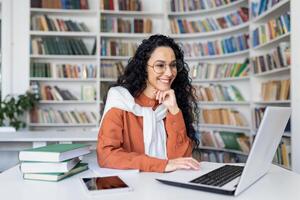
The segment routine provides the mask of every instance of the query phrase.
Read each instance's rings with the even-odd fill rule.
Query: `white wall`
[[[28,89],[29,85],[29,56],[30,51],[29,46],[30,38],[29,34],[30,26],[30,22],[29,24],[30,19],[29,15],[30,11],[30,0],[13,0],[12,5],[13,12],[12,23],[12,28],[13,32],[12,33],[13,41],[12,52],[14,56],[12,62],[12,94],[19,94],[24,93]]]
[[[11,27],[12,22],[12,18],[11,5],[12,1],[8,0],[0,0],[1,6],[1,17],[2,21],[1,34],[1,53],[2,55],[1,60],[2,58],[1,62],[2,68],[1,66],[2,84],[2,91],[1,89],[2,95],[0,96],[4,97],[12,91],[12,70],[10,66],[11,66],[12,56],[12,26]]]

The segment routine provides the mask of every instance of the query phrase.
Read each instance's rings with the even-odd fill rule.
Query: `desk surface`
[[[236,197],[227,196],[216,194],[181,188],[165,185],[156,181],[155,178],[163,176],[166,174],[152,173],[141,173],[137,174],[123,175],[125,181],[134,188],[134,191],[121,193],[90,196],[85,192],[79,180],[79,177],[93,176],[93,172],[87,171],[66,179],[59,182],[48,182],[25,180],[22,179],[22,175],[17,166],[10,169],[0,174],[0,189],[1,199],[20,200],[81,200],[94,199],[109,200],[116,199],[123,200],[127,199],[134,200],[140,200],[144,199],[148,200],[159,199],[185,200],[190,199],[203,199],[207,200],[214,199],[223,200],[232,199],[247,200],[268,199],[272,200],[295,199],[300,200],[300,175],[294,173],[273,165],[268,174],[261,179],[245,191]]]

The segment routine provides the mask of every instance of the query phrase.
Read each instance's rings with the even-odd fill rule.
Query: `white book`
[[[24,179],[35,180],[52,181],[58,181],[63,179],[69,177],[86,170],[88,169],[88,164],[86,163],[79,163],[79,164],[74,167],[74,168],[69,171],[65,173],[24,173],[23,176]]]
[[[25,162],[21,162],[20,167],[20,171],[21,169],[22,173],[62,173],[67,172],[74,168],[80,161],[79,157],[77,157],[75,158],[60,162],[33,162],[29,161]]]

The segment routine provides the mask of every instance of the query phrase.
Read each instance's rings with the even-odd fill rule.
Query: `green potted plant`
[[[0,128],[3,127],[9,126],[13,127],[17,130],[21,128],[25,128],[27,124],[23,121],[24,113],[29,110],[33,108],[36,104],[38,100],[38,99],[37,95],[29,91],[24,94],[18,95],[19,96],[8,95],[2,100],[0,100]]]

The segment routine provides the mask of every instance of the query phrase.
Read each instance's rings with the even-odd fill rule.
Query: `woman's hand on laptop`
[[[182,157],[180,158],[168,160],[168,163],[165,169],[165,172],[169,172],[174,171],[180,169],[187,169],[198,170],[200,166],[200,163],[198,161],[191,157]]]

